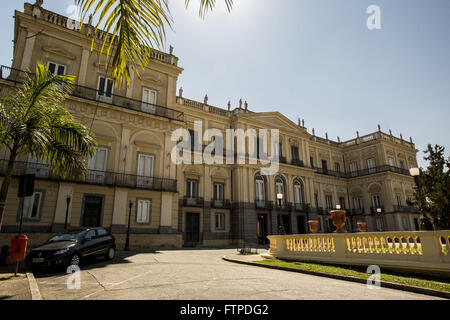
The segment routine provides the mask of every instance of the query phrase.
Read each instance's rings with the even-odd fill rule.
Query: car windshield
[[[83,232],[71,234],[64,234],[55,236],[50,239],[49,242],[69,241],[77,241],[83,238],[83,236],[85,233],[85,231],[83,231]]]

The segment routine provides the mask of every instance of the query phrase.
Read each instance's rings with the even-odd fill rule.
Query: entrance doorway
[[[90,228],[91,227],[101,227],[101,222],[103,207],[103,200],[104,200],[102,196],[85,196],[84,201],[82,225],[84,227]]]
[[[258,243],[264,245],[268,243],[268,239],[267,238],[268,234],[267,221],[267,215],[265,214],[261,215],[258,215],[257,218],[257,229]]]
[[[281,222],[280,227],[282,224],[285,234],[290,234],[292,233],[291,228],[291,222],[290,215],[281,215]]]
[[[297,216],[297,223],[298,233],[301,234],[306,234],[305,219],[305,217],[303,216]]]
[[[200,214],[198,213],[186,213],[186,229],[185,231],[186,235],[185,242],[188,243],[199,243],[200,241]]]

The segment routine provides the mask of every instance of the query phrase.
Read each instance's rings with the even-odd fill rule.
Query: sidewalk
[[[16,278],[13,273],[3,272],[6,270],[2,269],[0,271],[0,300],[31,300],[31,295],[29,283],[28,279],[25,273],[18,273]]]

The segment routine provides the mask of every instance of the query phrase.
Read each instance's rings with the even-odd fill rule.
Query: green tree
[[[117,80],[116,83],[128,83],[131,75],[135,73],[139,74],[138,69],[148,65],[152,51],[156,48],[160,48],[165,43],[166,29],[172,27],[172,18],[169,9],[168,0],[75,0],[75,4],[80,7],[81,15],[81,22],[86,21],[86,16],[91,16],[88,22],[90,25],[94,17],[98,19],[94,30],[96,34],[101,29],[113,35],[112,40],[108,46],[107,37],[99,44],[100,56],[106,52],[107,62],[112,58],[111,67],[111,77]],[[199,17],[204,17],[206,13],[214,9],[217,0],[199,0]],[[224,0],[229,12],[233,5],[233,0]],[[191,0],[185,0],[186,8],[190,5]],[[93,36],[92,46],[94,46],[97,37]],[[112,44],[116,40],[116,45]]]
[[[45,67],[39,63],[36,68],[36,75],[28,75],[22,88],[18,89],[15,93],[0,100],[0,142],[9,154],[6,172],[0,190],[0,226],[1,228],[3,214],[7,195],[15,162],[19,155],[26,154],[32,154],[39,159],[47,161],[51,166],[54,173],[64,177],[68,175],[79,176],[84,174],[86,170],[86,157],[94,155],[96,143],[94,138],[86,127],[75,122],[72,116],[62,104],[72,89],[74,78],[69,76],[55,76]]]
[[[435,229],[440,230],[450,230],[450,158],[446,160],[444,156],[445,148],[439,145],[431,146],[429,144],[427,150],[423,152],[427,155],[424,158],[429,164],[426,170],[422,169],[418,180],[418,186],[415,191],[415,199],[414,203],[426,217],[430,219]]]

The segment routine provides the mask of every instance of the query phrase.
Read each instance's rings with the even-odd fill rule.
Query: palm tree
[[[69,174],[75,176],[83,175],[86,170],[86,158],[94,154],[96,144],[95,140],[86,127],[75,122],[72,116],[65,108],[62,103],[71,91],[74,78],[70,76],[54,76],[44,65],[38,63],[35,75],[27,75],[23,87],[11,96],[6,97],[0,100],[0,142],[9,152],[7,168],[0,190],[0,227],[15,160],[22,154],[31,154],[51,165],[53,172],[64,177]]]
[[[75,0],[75,4],[80,6],[81,22],[85,21],[87,15],[91,14],[88,22],[90,25],[94,16],[98,18],[94,33],[97,33],[100,27],[106,32],[114,35],[108,46],[109,38],[105,37],[99,48],[100,54],[106,53],[107,61],[112,57],[111,70],[111,77],[117,80],[118,84],[128,83],[132,74],[148,65],[152,51],[165,43],[166,27],[172,27],[172,20],[168,5],[168,0]],[[213,10],[216,4],[216,0],[199,0],[199,15],[203,18],[207,12]],[[233,0],[223,0],[229,12],[233,5]],[[185,0],[186,8],[190,5],[191,0]],[[97,37],[93,36],[92,48]],[[116,39],[116,46],[112,47]],[[113,48],[114,55],[110,54]]]

